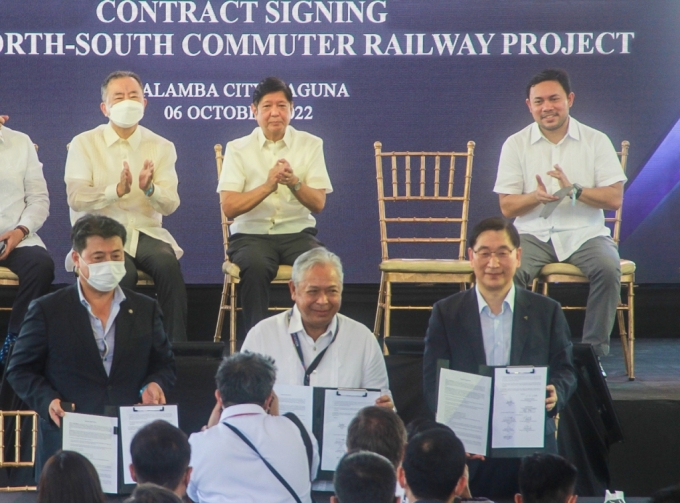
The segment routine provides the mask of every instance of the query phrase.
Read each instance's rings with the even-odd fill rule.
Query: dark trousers
[[[293,265],[294,261],[303,253],[313,248],[323,246],[315,237],[317,230],[313,228],[309,228],[298,233],[274,235],[236,234],[230,237],[229,246],[227,252],[230,260],[240,267],[240,288],[241,304],[245,321],[246,332],[268,315],[270,282],[275,278],[279,265]]]
[[[187,324],[187,293],[180,267],[174,251],[169,244],[144,234],[140,233],[135,258],[125,253],[125,262],[126,274],[120,285],[134,290],[138,279],[137,268],[141,269],[152,277],[154,281],[158,299],[163,315],[163,322],[166,333],[171,342],[187,342],[186,328]]]
[[[15,334],[20,332],[21,324],[31,301],[47,293],[54,278],[54,263],[48,252],[40,246],[16,247],[5,260],[0,261],[0,266],[8,268],[19,277],[19,286],[17,295],[13,304],[9,322],[9,332]]]

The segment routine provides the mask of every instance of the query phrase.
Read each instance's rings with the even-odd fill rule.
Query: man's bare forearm
[[[317,189],[310,187],[304,183],[302,183],[298,191],[293,191],[294,196],[298,199],[299,202],[313,213],[320,213],[324,208],[326,200],[326,194],[325,189]]]
[[[499,201],[502,213],[507,218],[513,218],[524,215],[541,204],[536,198],[534,192],[526,194],[499,194]]]
[[[623,202],[623,182],[618,182],[610,186],[590,188],[584,188],[578,200],[593,207],[606,210],[618,210]]]
[[[274,191],[264,185],[262,185],[246,192],[224,191],[220,192],[220,200],[222,211],[228,219],[233,219],[252,210]]]

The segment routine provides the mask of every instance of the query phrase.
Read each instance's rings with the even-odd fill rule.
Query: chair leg
[[[236,322],[237,310],[236,285],[234,282],[230,282],[229,302],[230,308],[230,340],[230,355],[235,354],[236,350]]]
[[[384,310],[385,294],[385,275],[384,271],[381,275],[381,280],[379,290],[374,328],[373,332],[375,337],[379,338],[380,334],[380,330],[382,318]]]
[[[537,292],[538,288],[538,278],[534,278],[532,282],[531,288],[531,292]]]
[[[622,310],[617,310],[617,319],[619,328],[619,332],[622,344],[623,353],[624,361],[626,369],[626,373],[629,377],[631,372],[630,365],[630,356],[628,344],[629,340],[626,330],[624,318]]]
[[[222,338],[222,334],[225,311],[227,307],[226,301],[229,287],[228,282],[227,276],[225,275],[219,310],[218,317],[215,334],[214,335],[214,342],[220,342]]]
[[[630,365],[629,381],[635,380],[634,348],[635,339],[634,326],[634,284],[632,280],[628,286],[628,319],[629,325],[628,329],[629,333],[628,341],[629,343]]]
[[[383,350],[383,354],[388,355],[389,353],[386,341],[390,335],[391,325],[391,282],[386,278],[384,315],[384,327]]]

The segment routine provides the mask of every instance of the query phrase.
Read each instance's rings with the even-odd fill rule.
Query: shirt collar
[[[265,410],[258,404],[243,404],[233,405],[225,408],[222,412],[220,417],[220,421],[226,420],[227,418],[241,415],[250,414],[266,414]]]
[[[503,313],[506,305],[512,313],[514,309],[515,293],[516,293],[515,288],[514,281],[504,300],[503,305],[503,309],[501,313]],[[484,308],[489,306],[485,300],[476,285],[474,289],[475,290],[477,297],[479,312],[481,314]]]
[[[567,136],[568,136],[577,141],[581,140],[580,139],[580,134],[578,126],[578,122],[574,118],[570,116],[569,119],[567,134],[565,136],[558,144],[561,144]],[[549,142],[542,133],[538,125],[535,121],[532,125],[530,135],[530,143],[534,144],[543,139]]]
[[[290,148],[292,147],[293,137],[293,130],[295,129],[288,125],[285,131],[284,136],[281,141],[285,144],[284,145]],[[262,131],[261,127],[256,127],[258,144],[262,149],[269,140],[267,139]]]
[[[103,133],[105,142],[107,147],[111,147],[115,143],[120,140],[121,141],[126,141],[129,143],[133,150],[137,150],[141,142],[141,136],[140,125],[138,124],[133,134],[126,140],[120,138],[113,128],[110,121],[105,127]]]
[[[114,296],[111,304],[119,304],[126,300],[126,297],[120,286],[116,286],[114,290]],[[78,293],[81,304],[89,310],[91,306],[84,296],[82,291],[82,287],[79,278],[76,282],[78,291]]]
[[[296,305],[294,305],[289,320],[288,326],[288,330],[289,334],[302,333],[304,336],[309,337],[304,328],[302,321],[300,312]],[[326,331],[321,337],[333,336],[331,335],[335,333],[338,321],[337,313],[333,318]]]

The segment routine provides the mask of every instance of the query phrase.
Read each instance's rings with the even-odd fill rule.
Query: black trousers
[[[323,246],[315,237],[317,230],[313,228],[309,228],[298,233],[273,235],[235,234],[230,237],[229,246],[227,251],[230,261],[238,265],[240,269],[240,294],[243,311],[246,332],[268,315],[270,282],[275,278],[279,265],[293,265],[294,261],[303,253],[313,248]]]
[[[18,292],[13,305],[9,321],[9,333],[19,334],[22,322],[31,301],[47,293],[54,278],[54,263],[49,253],[40,246],[16,247],[5,260],[0,261],[0,266],[8,268],[19,277],[19,285]]]
[[[141,269],[153,278],[155,285],[158,299],[163,315],[163,322],[166,333],[171,342],[187,342],[187,293],[180,266],[173,249],[169,244],[144,234],[140,233],[135,258],[125,253],[125,262],[126,274],[120,285],[134,290],[138,279],[137,268]]]

